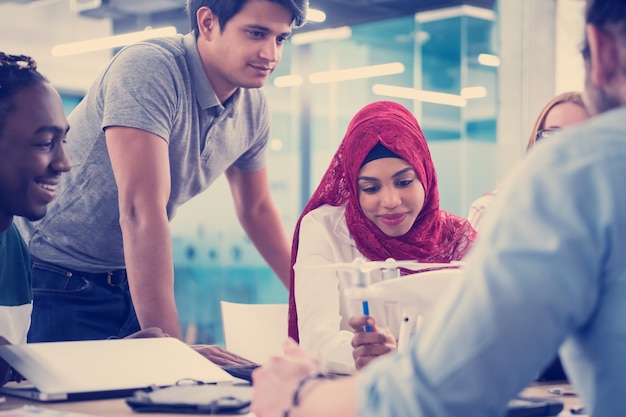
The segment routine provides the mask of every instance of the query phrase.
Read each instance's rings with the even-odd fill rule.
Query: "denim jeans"
[[[133,306],[126,277],[125,270],[118,270],[110,274],[104,273],[100,274],[86,273],[68,269],[33,258],[32,273],[33,277],[33,309],[30,328],[27,339],[29,343],[36,342],[107,339],[113,337],[124,337],[140,329]]]

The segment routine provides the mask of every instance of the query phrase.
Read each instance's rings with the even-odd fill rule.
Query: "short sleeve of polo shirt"
[[[178,56],[156,45],[147,43],[139,43],[127,47],[115,56],[106,70],[99,92],[102,96],[99,102],[104,103],[102,125],[102,129],[112,126],[125,126],[144,130],[160,136],[168,143],[178,106],[178,86],[184,84],[176,63],[176,59],[184,59],[183,50]]]

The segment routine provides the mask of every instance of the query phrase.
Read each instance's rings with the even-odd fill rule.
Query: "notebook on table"
[[[242,381],[234,377],[178,339],[172,338],[143,338],[131,339],[38,343],[0,346],[0,356],[28,380],[0,387],[0,393],[28,398],[40,401],[65,401],[123,397],[131,395],[136,390],[152,386],[163,387],[174,385],[182,381],[191,380],[206,383],[232,383]]]

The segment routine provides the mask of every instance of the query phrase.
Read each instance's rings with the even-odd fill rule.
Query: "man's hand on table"
[[[212,362],[220,366],[252,365],[256,364],[251,361],[224,349],[217,345],[210,345],[198,344],[196,345],[190,345],[190,347]],[[154,327],[143,329],[126,337],[127,338],[140,338],[163,337],[170,337],[159,328]]]

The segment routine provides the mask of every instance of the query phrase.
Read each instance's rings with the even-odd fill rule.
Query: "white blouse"
[[[350,295],[346,296],[346,289],[350,288],[353,274],[349,271],[332,269],[312,268],[315,266],[351,262],[358,257],[365,258],[357,249],[354,241],[350,236],[345,217],[345,206],[339,207],[324,205],[304,215],[300,225],[298,253],[294,267],[294,292],[298,316],[298,328],[301,347],[310,354],[316,357],[328,371],[347,374],[353,373],[355,369],[351,343],[353,336],[348,320],[350,316],[362,314],[361,300],[350,300]],[[397,339],[399,317],[399,311],[393,306],[370,303],[370,315],[376,319],[377,325],[387,325]],[[370,282],[381,281],[382,272],[373,271],[370,275]],[[390,322],[397,325],[389,326]]]

